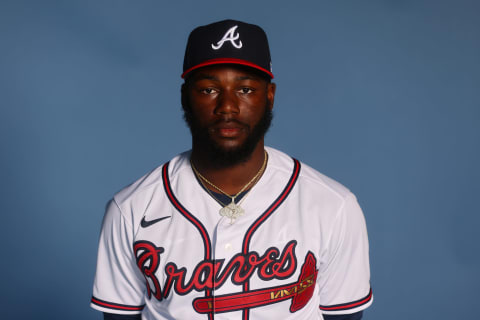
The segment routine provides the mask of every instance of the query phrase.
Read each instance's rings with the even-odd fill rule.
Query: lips
[[[220,128],[216,130],[220,135],[220,136],[228,138],[233,138],[239,135],[241,131],[241,129],[239,128]]]
[[[237,121],[219,121],[214,125],[210,128],[211,132],[225,138],[234,138],[238,136],[245,130],[246,126],[241,124]]]

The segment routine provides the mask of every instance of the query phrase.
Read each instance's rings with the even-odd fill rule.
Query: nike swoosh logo
[[[166,216],[164,217],[159,218],[149,221],[145,220],[145,217],[142,218],[141,222],[141,226],[144,228],[148,227],[158,222],[171,217],[172,216]]]

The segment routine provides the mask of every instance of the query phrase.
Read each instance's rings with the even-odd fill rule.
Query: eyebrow
[[[202,73],[198,74],[192,79],[195,81],[207,79],[205,80],[217,80],[218,82],[218,78],[214,76],[208,74]]]
[[[245,76],[240,76],[235,79],[237,80],[261,80],[258,77],[254,76],[247,75]]]
[[[210,74],[206,73],[199,73],[192,78],[193,81],[210,80],[215,81],[219,81],[219,78]],[[244,76],[239,76],[234,79],[238,81],[248,80],[257,81],[261,81],[261,78],[257,77],[258,76],[246,75],[242,75]]]

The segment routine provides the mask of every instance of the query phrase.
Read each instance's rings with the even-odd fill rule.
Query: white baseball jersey
[[[245,213],[232,224],[230,219],[219,215],[220,204],[198,183],[189,162],[190,152],[183,153],[116,194],[110,203],[104,218],[100,239],[96,274],[91,307],[104,312],[122,314],[142,314],[142,319],[152,320],[156,319],[323,319],[322,314],[346,314],[361,311],[372,303],[366,227],[364,217],[354,195],[345,187],[307,166],[272,148],[266,148],[269,156],[267,166],[263,175],[242,203]]]

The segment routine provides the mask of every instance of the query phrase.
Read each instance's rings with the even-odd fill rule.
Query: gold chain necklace
[[[235,203],[235,199],[251,185],[255,181],[262,175],[265,169],[268,157],[268,155],[264,149],[264,161],[260,169],[255,175],[248,183],[244,185],[238,193],[233,196],[227,193],[211,182],[202,175],[195,167],[190,159],[191,166],[196,176],[198,177],[202,184],[206,183],[223,194],[231,198],[230,204],[226,205],[217,199],[209,190],[204,184],[204,186],[208,193],[218,202],[223,206],[218,213],[222,216],[230,218],[230,224],[234,223],[236,219],[244,214],[244,209],[239,205],[246,197],[250,193],[251,189],[242,198],[239,203]]]

